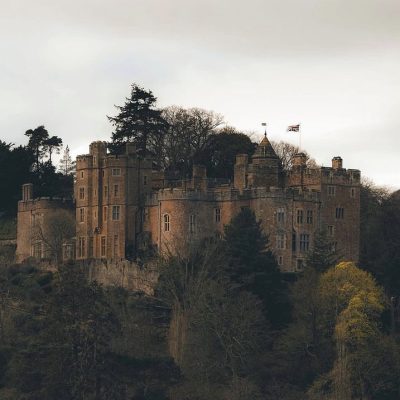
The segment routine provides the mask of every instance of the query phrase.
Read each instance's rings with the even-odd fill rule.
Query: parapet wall
[[[112,286],[125,288],[126,290],[143,292],[148,295],[153,295],[155,286],[157,283],[159,275],[158,271],[155,265],[140,266],[133,262],[126,260],[117,261],[109,260],[94,260],[94,261],[83,264],[88,266],[88,277],[90,281],[95,281],[105,286]]]

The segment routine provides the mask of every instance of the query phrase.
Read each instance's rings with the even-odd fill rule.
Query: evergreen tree
[[[275,328],[280,327],[286,323],[289,317],[289,311],[288,300],[286,294],[286,288],[281,276],[278,265],[274,256],[270,250],[267,236],[263,232],[261,226],[261,221],[257,221],[254,212],[248,208],[244,208],[240,213],[233,218],[230,224],[225,227],[224,247],[226,255],[228,259],[228,275],[236,287],[247,290],[259,297],[262,301],[267,318]]]
[[[53,137],[49,137],[44,143],[44,144],[49,156],[49,160],[51,164],[52,161],[52,155],[55,150],[58,155],[60,152],[60,150],[62,146],[62,139],[56,136],[51,136]]]
[[[330,241],[326,231],[322,229],[322,231],[315,233],[313,247],[308,253],[306,259],[306,266],[314,269],[319,272],[325,272],[329,268],[335,265],[339,258],[335,247],[331,240]]]
[[[63,157],[61,158],[59,166],[59,172],[66,176],[70,175],[74,175],[75,169],[75,161],[72,161],[70,154],[69,146],[67,145],[64,151]]]
[[[120,111],[116,117],[107,117],[115,129],[112,136],[111,150],[116,152],[120,151],[123,145],[128,142],[132,142],[136,144],[138,151],[144,155],[149,151],[154,153],[158,151],[168,124],[162,116],[162,111],[155,108],[156,98],[151,91],[147,91],[133,83],[131,90],[131,94],[123,106],[115,106]]]
[[[34,129],[30,129],[26,131],[25,135],[29,138],[28,147],[33,153],[35,159],[34,166],[34,170],[39,170],[40,165],[41,161],[45,154],[46,150],[46,142],[49,138],[49,134],[45,127],[42,125]]]

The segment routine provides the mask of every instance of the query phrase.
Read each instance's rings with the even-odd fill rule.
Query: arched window
[[[164,214],[163,221],[164,219],[164,231],[166,232],[170,231],[170,215],[168,214]]]

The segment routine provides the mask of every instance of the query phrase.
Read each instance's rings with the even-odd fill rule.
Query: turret
[[[33,184],[31,183],[26,184],[22,185],[22,201],[26,201],[34,199],[33,198]]]

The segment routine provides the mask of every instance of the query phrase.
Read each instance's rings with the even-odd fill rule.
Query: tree
[[[30,129],[25,132],[25,135],[29,138],[28,147],[33,152],[35,161],[34,166],[34,170],[38,170],[43,157],[44,157],[46,150],[46,142],[49,138],[49,134],[43,125],[41,125],[34,129]]]
[[[51,164],[52,160],[52,154],[55,150],[58,155],[60,153],[60,149],[62,146],[62,139],[56,136],[50,136],[44,143],[44,144],[49,155],[49,160]]]
[[[46,215],[46,218],[42,221],[38,221],[33,228],[33,240],[40,241],[45,245],[46,253],[57,265],[62,259],[63,244],[74,237],[76,232],[75,229],[75,218],[72,212],[67,210],[57,210]]]
[[[236,160],[236,156],[239,154],[248,154],[250,158],[255,150],[256,144],[252,142],[249,136],[231,127],[225,127],[208,137],[207,141],[204,148],[196,158],[196,161],[206,166],[207,168],[207,176],[214,178],[218,178],[233,179],[234,175],[234,167]]]
[[[264,234],[261,227],[261,221],[257,221],[254,212],[248,208],[244,208],[241,212],[234,217],[229,225],[225,226],[224,231],[224,252],[229,261],[228,268],[228,273],[232,281],[243,290],[247,290],[259,297],[262,301],[267,318],[271,323],[273,327],[281,327],[287,322],[289,311],[285,285],[282,279],[275,257],[269,249],[268,239]]]
[[[149,151],[156,155],[168,126],[167,122],[162,116],[162,112],[155,108],[156,98],[151,91],[147,91],[135,84],[132,84],[130,97],[126,99],[124,106],[115,106],[119,111],[118,115],[114,117],[107,117],[115,129],[112,135],[112,140],[111,147],[114,151],[118,151],[124,143],[131,142],[135,143],[139,152],[145,156]]]
[[[172,106],[163,109],[163,116],[168,123],[169,127],[163,141],[163,157],[160,164],[165,168],[172,170],[178,170],[184,176],[188,175],[191,171],[193,163],[205,148],[210,137],[217,133],[217,129],[223,122],[223,117],[216,113],[198,108],[185,109],[181,107]]]
[[[64,153],[59,165],[59,170],[62,174],[66,176],[71,175],[73,176],[75,172],[75,161],[72,161],[70,154],[69,146],[67,145],[64,151]]]
[[[310,155],[299,147],[283,141],[278,142],[270,141],[276,153],[280,159],[284,170],[288,171],[292,168],[295,155],[301,152],[306,155],[307,160],[306,164],[309,168],[313,168],[318,167],[314,159],[310,157]]]
[[[316,232],[314,238],[313,247],[307,254],[305,262],[307,266],[313,268],[317,271],[321,272],[325,272],[329,268],[335,265],[339,258],[337,254],[336,249],[333,245],[332,241],[329,238],[326,230]]]

